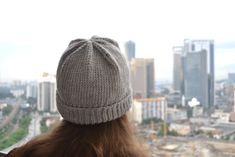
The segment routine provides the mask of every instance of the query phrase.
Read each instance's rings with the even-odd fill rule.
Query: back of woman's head
[[[22,152],[25,157],[29,154],[34,154],[35,157],[40,156],[53,156],[60,157],[64,156],[94,157],[122,157],[143,156],[133,139],[126,113],[131,108],[132,97],[130,83],[129,70],[125,59],[121,53],[117,42],[107,38],[93,37],[89,40],[79,39],[71,41],[68,47],[62,56],[59,62],[56,75],[57,83],[57,89],[56,93],[57,107],[59,112],[64,119],[58,127],[47,136],[37,138],[26,144]]]
[[[81,125],[72,123],[64,120],[57,125],[51,132],[46,135],[37,137],[13,152],[14,156],[25,157],[49,157],[53,156],[60,157],[146,157],[143,150],[133,136],[132,129],[126,115],[109,122],[92,125]]]

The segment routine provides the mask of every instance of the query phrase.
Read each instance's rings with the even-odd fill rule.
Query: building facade
[[[186,102],[194,97],[202,104],[204,109],[211,109],[214,105],[214,97],[215,93],[214,86],[215,81],[214,80],[214,40],[190,40],[186,39],[188,40],[184,40],[184,45],[181,50],[173,48],[174,52],[174,72],[173,79],[174,84],[173,86],[175,90],[179,90],[185,97]]]
[[[165,98],[164,97],[160,97],[158,98],[148,98],[138,99],[134,99],[134,102],[131,110],[131,114],[132,118],[131,119],[136,122],[140,123],[144,120],[146,120],[150,119],[155,118],[163,120],[166,120],[167,118],[167,102]]]
[[[183,47],[173,47],[174,56],[173,57],[173,86],[174,91],[176,91],[180,93],[181,95],[181,97],[184,92],[184,84],[183,80],[184,82],[183,73],[183,57],[182,55],[183,51]]]
[[[184,66],[184,94],[187,100],[189,100],[193,98],[193,97],[197,98],[197,99],[203,106],[207,108],[209,103],[208,100],[209,100],[208,93],[208,78],[206,64],[207,66],[207,55],[206,51],[201,51],[197,52],[193,52],[187,53],[187,55],[185,57],[185,65],[187,66]]]
[[[28,84],[26,87],[26,98],[31,98],[29,97],[33,98],[37,98],[37,85],[33,84]]]
[[[56,102],[56,85],[55,76],[47,74],[46,76],[45,74],[39,82],[38,85],[38,92],[37,107],[38,111],[51,112],[55,112],[57,111]]]
[[[125,45],[125,52],[127,60],[130,65],[132,58],[135,58],[135,43],[134,42],[130,40],[131,41],[126,42]]]
[[[154,63],[154,59],[137,58],[133,58],[131,62],[131,70],[130,68],[131,74],[131,83],[133,91],[133,94],[134,98],[149,98],[153,96],[155,92],[155,86],[154,82],[155,82]]]

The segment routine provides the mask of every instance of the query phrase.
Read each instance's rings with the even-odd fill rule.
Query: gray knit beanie
[[[78,39],[71,41],[68,47],[62,56],[58,65],[56,78],[57,80],[57,93],[56,91],[57,106],[58,110],[64,119],[73,123],[80,124],[95,124],[110,121],[120,117],[126,113],[131,106],[131,101],[132,99],[129,78],[129,70],[125,59],[121,53],[117,42],[107,38],[93,37],[88,40],[82,39]]]

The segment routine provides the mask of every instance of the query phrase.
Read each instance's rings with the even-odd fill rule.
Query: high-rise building
[[[28,84],[26,87],[26,98],[30,98],[29,97],[33,98],[37,98],[37,85],[33,84]]]
[[[206,78],[203,78],[207,83],[206,82],[207,86],[207,95],[208,99],[207,103],[203,104],[203,102],[201,102],[204,108],[210,108],[214,106],[214,97],[215,93],[214,86],[215,83],[214,78],[215,73],[214,72],[214,41],[212,40],[190,40],[186,39],[185,41],[184,39],[184,47],[186,55],[191,52],[200,52],[205,51],[206,53],[206,65],[205,65],[201,67],[202,69],[200,70],[206,70],[207,74],[208,75],[203,77],[207,77],[207,81]],[[187,65],[183,66],[186,67]],[[199,101],[201,100],[199,99],[198,99]]]
[[[56,102],[56,82],[55,77],[56,76],[45,73],[44,74],[41,80],[39,81],[38,86],[38,95],[37,104],[37,108],[39,111],[50,112],[55,112],[57,111]]]
[[[130,40],[131,41],[126,42],[125,45],[125,51],[127,60],[130,65],[132,58],[135,58],[135,43],[134,42]]]
[[[173,88],[174,90],[179,92],[182,95],[184,91],[184,89],[183,84],[184,86],[183,80],[184,82],[183,77],[183,55],[182,57],[183,51],[183,47],[173,47],[174,54],[173,59]]]
[[[174,54],[174,72],[173,79],[174,84],[173,86],[175,90],[179,90],[181,87],[180,91],[185,97],[186,100],[190,100],[194,97],[203,105],[204,109],[210,109],[214,104],[214,71],[214,40],[190,40],[186,39],[188,40],[184,40],[184,45],[182,50],[173,49],[175,53]],[[179,81],[182,79],[184,81]]]
[[[207,52],[205,51],[200,51],[198,52],[193,52],[187,53],[187,55],[185,56],[184,79],[184,94],[187,100],[189,100],[194,97],[198,99],[200,102],[202,104],[207,108],[209,104],[208,99],[209,101],[208,92],[208,78],[206,64],[207,66]]]
[[[133,93],[134,98],[148,98],[153,96],[155,92],[155,88],[154,81],[155,83],[154,66],[154,59],[134,58],[133,58],[131,62],[131,81],[133,92]]]

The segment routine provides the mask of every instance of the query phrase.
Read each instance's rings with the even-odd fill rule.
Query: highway
[[[12,111],[9,116],[6,117],[0,124],[0,130],[6,126],[14,119],[18,112],[20,108],[21,103],[22,105],[22,100],[20,100],[22,99],[18,100],[14,106],[14,107]]]
[[[32,113],[31,115],[32,119],[29,126],[29,131],[27,136],[18,142],[11,146],[1,151],[1,152],[6,153],[7,153],[11,150],[16,147],[18,147],[24,144],[35,136],[39,135],[41,133],[40,130],[40,122],[42,118],[38,113]]]

